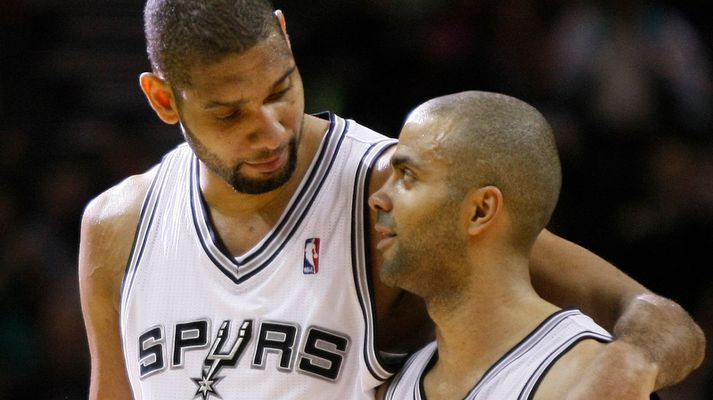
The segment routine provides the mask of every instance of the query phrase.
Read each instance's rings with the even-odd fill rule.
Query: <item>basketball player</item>
[[[283,15],[264,0],[149,0],[145,9],[147,48],[154,71],[140,75],[140,86],[161,121],[179,126],[186,142],[167,154],[159,165],[143,174],[129,178],[95,198],[86,208],[82,223],[79,268],[82,303],[92,359],[90,399],[302,399],[306,398],[353,399],[373,397],[375,387],[393,374],[392,354],[413,351],[426,340],[418,333],[431,331],[423,304],[400,290],[383,286],[372,270],[379,267],[371,239],[374,235],[366,199],[389,177],[388,157],[394,141],[335,114],[305,115],[302,82],[290,48]],[[577,303],[608,324],[616,322],[622,350],[601,363],[599,378],[623,385],[638,385],[638,377],[608,376],[614,362],[656,368],[661,385],[677,381],[697,365],[700,352],[699,330],[682,308],[658,297],[646,301],[647,290],[587,251],[546,232],[536,242],[532,261],[533,275],[554,302]],[[666,335],[648,335],[655,329],[665,329]]]
[[[552,131],[541,113],[525,103],[509,96],[484,92],[464,92],[434,99],[416,108],[407,119],[391,161],[392,175],[386,184],[370,198],[370,206],[378,212],[377,230],[382,236],[378,249],[383,253],[381,277],[386,284],[400,287],[423,298],[436,327],[437,339],[412,355],[387,388],[380,388],[378,397],[390,400],[419,399],[468,399],[491,400],[530,399],[565,399],[574,384],[612,338],[607,331],[576,309],[562,310],[541,298],[531,286],[528,265],[532,246],[549,220],[558,198],[561,182],[560,166]],[[647,398],[655,383],[652,375],[634,396],[617,395],[611,398]]]

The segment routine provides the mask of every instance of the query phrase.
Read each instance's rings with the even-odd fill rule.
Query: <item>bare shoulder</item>
[[[90,223],[115,222],[135,215],[137,220],[141,205],[155,175],[157,167],[155,167],[142,174],[131,176],[100,194],[89,202],[84,212],[83,220]]]
[[[130,254],[143,200],[156,172],[156,167],[144,173],[130,177],[99,195],[88,203],[82,216],[79,262],[80,289],[86,312],[92,303],[87,300],[102,297],[118,309],[120,287],[126,263]]]
[[[99,195],[86,206],[82,220],[79,261],[79,277],[81,302],[92,361],[90,392],[89,396],[90,400],[105,399],[131,399],[131,391],[123,360],[121,340],[119,334],[120,291],[125,269],[132,247],[144,197],[148,191],[156,171],[156,167],[143,174],[130,177]]]
[[[593,339],[586,339],[579,343],[567,352],[554,364],[544,377],[535,394],[534,399],[539,400],[558,398],[566,398],[572,388],[582,381],[583,377],[587,374],[588,368],[595,360],[598,355],[602,352],[607,344],[599,342]]]
[[[80,249],[80,274],[87,273],[86,277],[90,277],[97,272],[97,268],[109,269],[111,274],[123,274],[123,267],[129,255],[140,214],[143,201],[155,174],[157,168],[153,168],[145,173],[129,177],[115,186],[105,191],[89,202],[84,211],[82,222]],[[92,270],[82,271],[82,266],[88,266]]]

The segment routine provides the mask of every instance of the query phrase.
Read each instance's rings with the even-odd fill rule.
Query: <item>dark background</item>
[[[711,55],[711,25],[701,2],[646,1],[422,0],[275,1],[285,12],[293,47],[304,80],[308,113],[330,109],[393,137],[410,109],[428,98],[469,89],[497,91],[518,97],[538,107],[553,125],[559,143],[564,172],[564,188],[550,230],[595,251],[650,288],[684,305],[713,338],[713,155]],[[142,1],[0,0],[0,313],[0,398],[86,399],[89,371],[88,353],[78,297],[77,256],[81,211],[88,200],[125,177],[146,170],[181,139],[177,128],[163,125],[148,107],[138,87],[138,74],[148,69],[142,33]],[[713,399],[713,364],[709,356],[703,367],[681,384],[662,393],[665,399]]]

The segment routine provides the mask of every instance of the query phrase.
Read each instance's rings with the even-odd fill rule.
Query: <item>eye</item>
[[[293,86],[289,85],[283,89],[274,92],[267,97],[266,102],[272,102],[277,101],[283,98],[292,87]]]
[[[404,187],[407,189],[413,186],[416,182],[416,178],[413,172],[408,168],[403,167],[399,167],[397,170],[398,175]]]
[[[282,99],[292,88],[292,80],[290,76],[286,76],[286,77],[273,87],[273,91],[265,100],[266,103],[278,101]]]
[[[214,117],[217,119],[223,121],[233,121],[238,119],[242,116],[242,112],[238,109],[235,109],[219,114]]]

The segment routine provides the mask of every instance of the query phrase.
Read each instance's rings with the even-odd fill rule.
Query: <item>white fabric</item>
[[[557,312],[548,318],[489,369],[464,399],[471,400],[500,400],[529,399],[533,396],[540,381],[551,365],[563,354],[583,339],[593,339],[605,342],[612,341],[611,335],[587,316],[574,308]],[[394,378],[386,392],[386,400],[427,399],[423,390],[423,378],[436,359],[437,346],[435,340],[412,355],[401,370]]]
[[[373,305],[369,293],[364,246],[365,178],[373,161],[395,141],[329,113],[330,128],[312,165],[276,226],[254,248],[237,258],[227,254],[213,237],[212,228],[199,188],[197,159],[185,143],[166,155],[146,198],[122,292],[121,331],[126,364],[135,399],[358,399],[372,399],[373,389],[390,375],[375,355],[373,338]]]

